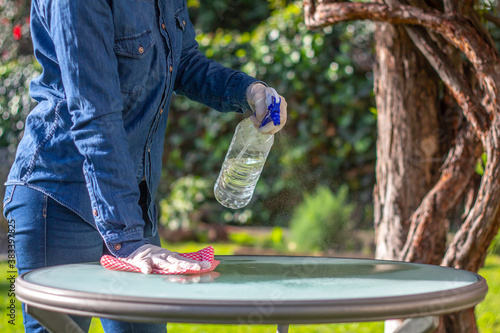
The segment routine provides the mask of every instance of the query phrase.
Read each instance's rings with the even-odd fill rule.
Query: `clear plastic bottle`
[[[228,208],[237,209],[246,206],[250,201],[253,195],[255,187],[259,178],[265,162],[274,141],[274,135],[263,134],[259,133],[250,119],[246,118],[238,124],[218,178],[214,187],[214,194],[219,203]]]

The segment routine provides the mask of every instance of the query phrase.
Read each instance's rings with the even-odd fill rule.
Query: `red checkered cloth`
[[[214,250],[212,246],[209,246],[205,248],[196,252],[184,253],[179,253],[180,256],[187,258],[193,259],[199,261],[206,261],[211,262],[211,267],[207,269],[203,269],[198,271],[187,269],[179,271],[171,272],[167,270],[157,269],[153,269],[152,272],[154,274],[175,275],[188,274],[200,274],[210,272],[214,270],[221,261],[214,260]],[[107,269],[114,270],[124,271],[141,272],[139,268],[133,265],[114,257],[110,255],[103,255],[100,261],[101,265]]]

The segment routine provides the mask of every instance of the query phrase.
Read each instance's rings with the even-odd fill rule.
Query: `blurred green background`
[[[213,187],[237,124],[250,114],[223,114],[177,95],[173,100],[166,137],[161,184],[157,198],[164,246],[180,252],[197,250],[209,243],[215,246],[217,254],[268,253],[373,256],[373,221],[372,192],[375,179],[376,139],[376,111],[373,93],[373,22],[346,22],[312,32],[305,28],[301,2],[280,0],[215,0],[211,1],[187,0],[191,18],[197,30],[200,49],[209,57],[231,68],[243,71],[266,82],[286,98],[289,112],[286,128],[277,135],[250,205],[240,210],[229,210],[218,204],[213,195]],[[17,145],[23,133],[25,118],[34,104],[28,95],[29,81],[42,71],[34,59],[29,32],[29,0],[0,0],[0,180],[5,179]],[[498,309],[500,255],[500,242],[497,237],[486,266],[481,272],[491,285],[487,301],[478,306],[478,322],[482,332],[500,331],[500,317]],[[382,330],[382,323],[307,326],[291,328],[291,332],[369,332]],[[226,328],[215,326],[173,324],[170,328],[172,332],[225,332]],[[270,332],[270,327],[232,327],[227,332]],[[19,301],[17,327],[10,327],[2,320],[1,332],[21,332]],[[1,278],[2,301],[6,304],[6,280]],[[7,231],[0,228],[0,237]]]

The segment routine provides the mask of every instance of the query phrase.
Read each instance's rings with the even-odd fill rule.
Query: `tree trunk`
[[[375,34],[376,65],[374,87],[376,96],[378,136],[377,145],[376,185],[374,191],[374,203],[376,238],[376,258],[381,259],[398,259],[406,240],[409,228],[409,217],[419,206],[425,195],[433,186],[437,165],[435,161],[439,154],[438,93],[437,80],[427,61],[413,45],[403,28],[384,23],[377,23]]]
[[[478,332],[475,318],[474,309],[469,309],[461,311],[442,317],[440,326],[435,333],[447,332],[452,333],[473,333]]]

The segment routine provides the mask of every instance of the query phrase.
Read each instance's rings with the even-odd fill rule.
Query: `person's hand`
[[[211,263],[206,261],[198,261],[180,256],[178,253],[150,244],[146,244],[141,246],[126,258],[120,258],[120,259],[137,267],[145,274],[149,274],[154,269],[160,269],[172,272],[177,272],[183,270],[193,270],[198,271],[203,269],[207,269],[211,267]]]
[[[287,118],[287,104],[283,96],[277,94],[275,90],[260,83],[253,83],[247,90],[247,100],[254,113],[250,118],[259,131],[264,134],[273,134],[279,131],[285,125]],[[268,106],[271,102],[271,98],[274,94],[279,96],[281,98],[280,115],[280,124],[276,127],[272,121],[261,127],[260,126],[262,121],[268,112]]]

